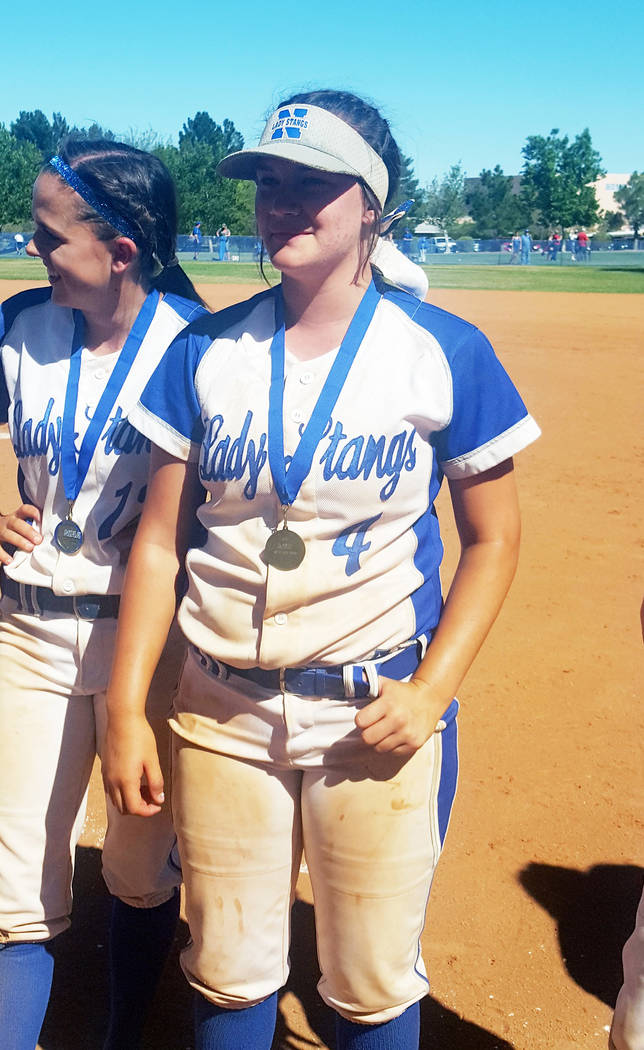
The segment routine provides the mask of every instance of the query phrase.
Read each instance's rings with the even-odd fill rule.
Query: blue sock
[[[360,1024],[349,1021],[339,1015],[336,1016],[336,1028],[337,1050],[418,1050],[420,1034],[420,1006],[416,1002],[402,1014],[385,1023],[370,1025]]]
[[[129,906],[117,898],[113,898],[109,943],[110,965],[110,1021],[104,1050],[139,1050],[141,1037],[147,1013],[151,1005],[164,965],[173,942],[179,914],[180,896],[177,889],[168,901],[153,908],[137,908]]]
[[[195,1050],[257,1050],[270,1050],[274,1034],[277,1010],[277,991],[264,1000],[253,1006],[236,1010],[231,1010],[215,1006],[200,995],[195,996]]]
[[[38,1041],[50,994],[54,965],[49,942],[12,942],[0,944],[0,1023],[1,1043],[3,1050],[33,1050]]]

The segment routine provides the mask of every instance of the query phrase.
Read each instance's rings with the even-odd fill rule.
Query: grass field
[[[644,294],[644,267],[614,268],[609,266],[529,267],[458,265],[446,265],[424,266],[432,288],[559,292]],[[227,263],[181,261],[193,281],[201,283],[251,283],[262,279],[257,263]],[[21,258],[17,259],[0,259],[0,279],[13,280],[45,280],[45,270],[39,260]],[[277,273],[268,264],[265,268],[268,278],[277,280]]]

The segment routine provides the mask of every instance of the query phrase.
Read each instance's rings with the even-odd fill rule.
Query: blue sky
[[[8,126],[21,110],[59,111],[78,126],[99,122],[118,132],[153,129],[174,140],[185,119],[204,108],[218,123],[230,117],[250,145],[260,134],[266,113],[288,92],[319,86],[342,87],[371,98],[387,116],[401,149],[410,156],[422,184],[460,160],[469,176],[500,163],[507,175],[520,171],[522,147],[528,134],[546,134],[555,127],[572,138],[587,125],[608,172],[627,172],[644,169],[644,78],[636,55],[644,36],[644,4],[639,0],[542,0],[509,2],[413,0],[405,6],[358,0],[286,0],[272,8],[269,0],[225,4],[224,0],[166,3],[161,0],[99,0],[97,5],[72,0],[58,5],[42,0],[11,0],[2,18],[3,79],[0,89],[0,122]]]

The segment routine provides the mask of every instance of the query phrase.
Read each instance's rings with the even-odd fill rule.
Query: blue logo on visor
[[[308,122],[307,118],[308,109],[304,107],[294,107],[292,111],[289,108],[280,110],[272,129],[271,140],[286,138],[291,139],[301,139],[302,130],[308,128]]]

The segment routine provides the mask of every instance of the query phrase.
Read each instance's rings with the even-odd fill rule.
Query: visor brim
[[[264,144],[253,149],[239,151],[231,154],[221,160],[217,166],[217,173],[225,177],[251,181],[255,181],[258,166],[262,159],[275,158],[297,164],[301,166],[336,174],[346,174],[362,181],[362,176],[357,170],[338,158],[329,155],[320,150],[297,141],[291,142],[286,140]]]

